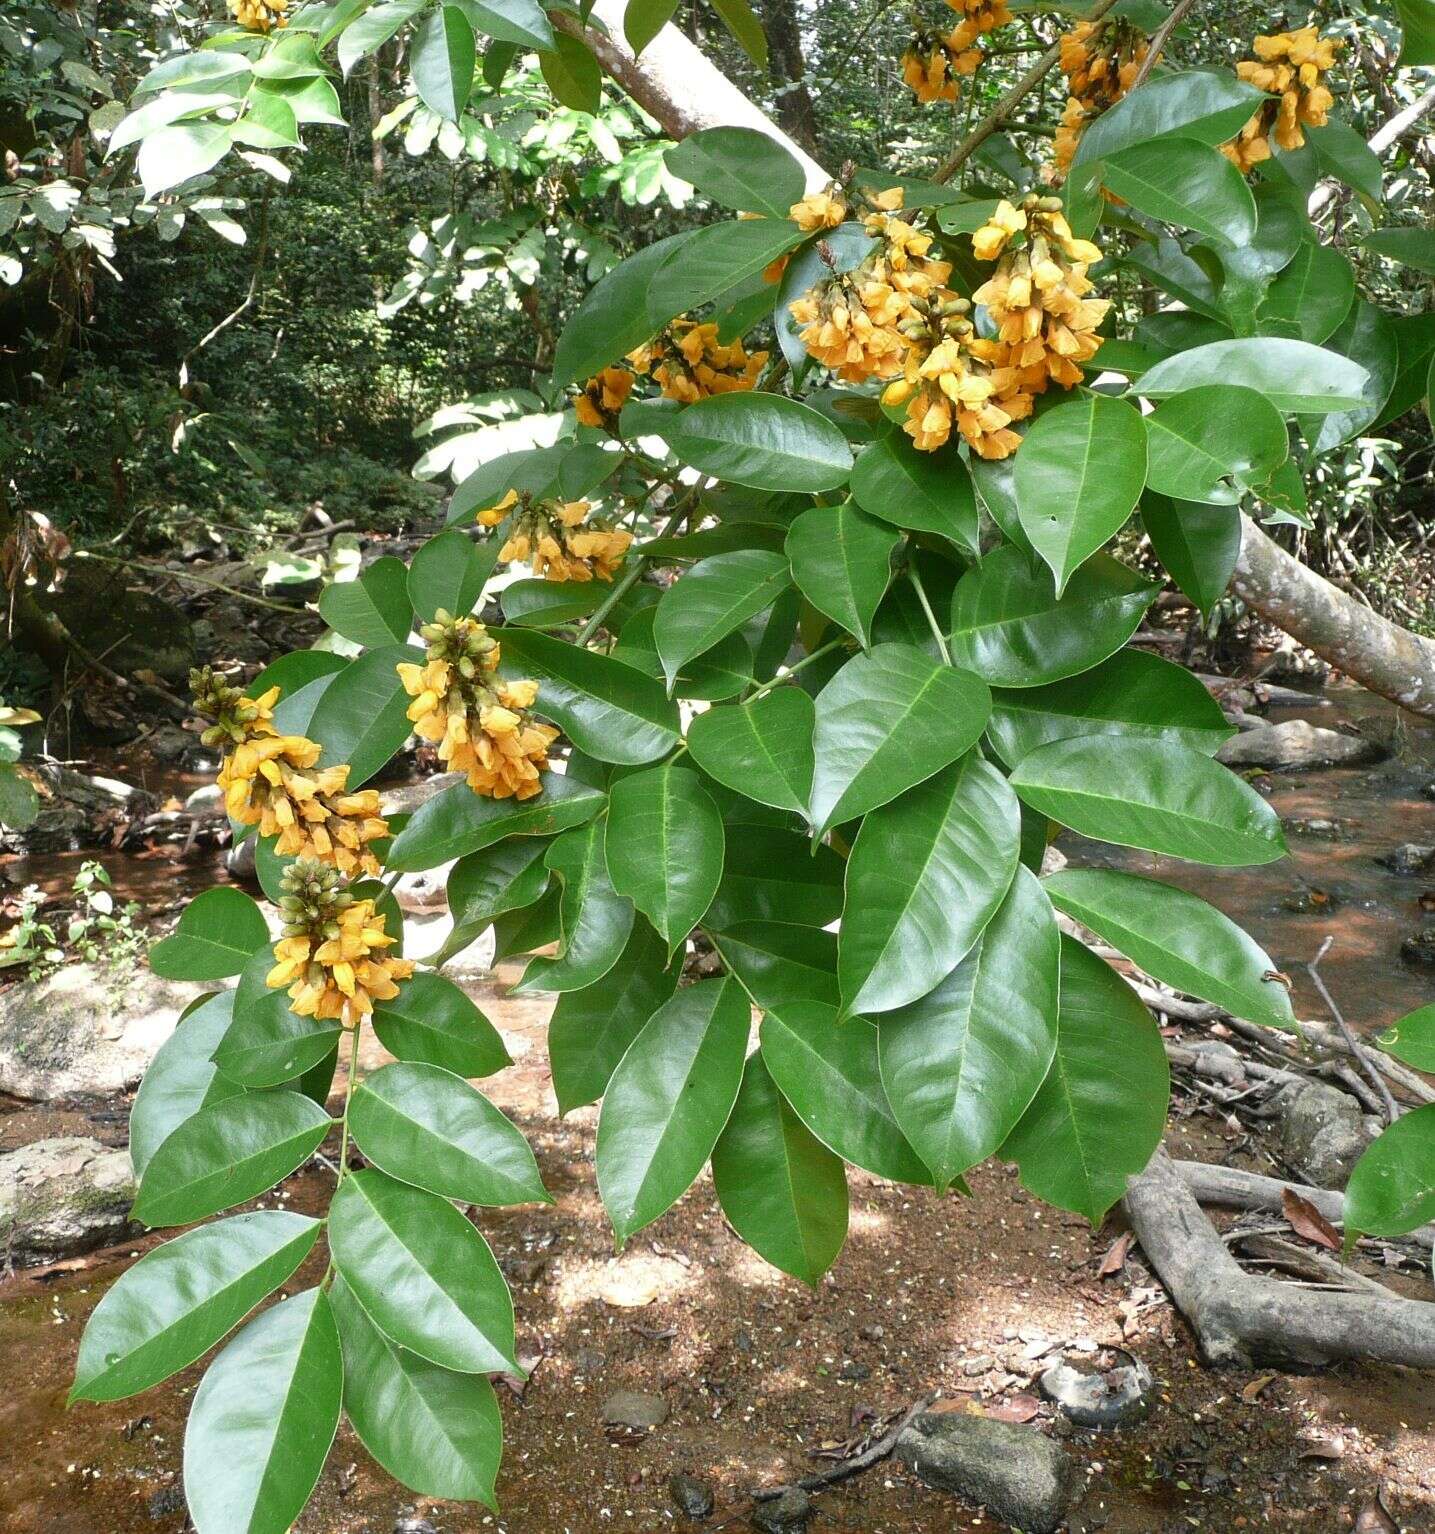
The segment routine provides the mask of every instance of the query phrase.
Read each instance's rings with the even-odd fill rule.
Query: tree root
[[[1368,1289],[1334,1290],[1301,1288],[1243,1271],[1202,1211],[1180,1170],[1160,1149],[1144,1173],[1132,1180],[1125,1197],[1125,1210],[1144,1253],[1196,1337],[1202,1355],[1211,1365],[1247,1368],[1266,1363],[1293,1370],[1307,1370],[1350,1359],[1435,1369],[1435,1305],[1371,1293]]]

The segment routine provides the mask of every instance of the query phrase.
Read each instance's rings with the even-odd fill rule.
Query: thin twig
[[[940,1391],[934,1391],[913,1401],[891,1429],[864,1451],[835,1465],[831,1470],[804,1477],[792,1484],[804,1491],[820,1491],[864,1471],[891,1454],[902,1434],[915,1418],[930,1407],[940,1396]],[[753,1500],[758,1502],[774,1500],[790,1489],[789,1485],[755,1490],[751,1494]]]
[[[97,560],[147,573],[153,577],[184,582],[219,591],[234,599],[271,610],[295,616],[299,610],[240,590],[225,582],[209,579],[189,572],[127,559],[90,550],[76,550],[74,558]]]
[[[1384,1080],[1366,1057],[1340,1009],[1335,1002],[1319,973],[1319,965],[1334,943],[1334,935],[1327,935],[1313,960],[1305,966],[1309,975],[1336,1022],[1351,1054],[1373,1087],[1382,1105],[1388,1122],[1393,1123],[1400,1115],[1400,1111]]]
[[[1195,0],[1177,0],[1176,4],[1152,37],[1149,47],[1127,94],[1133,93],[1147,80],[1171,35],[1193,6]]]
[[[604,620],[616,605],[638,581],[646,568],[647,556],[640,551],[633,563],[590,617],[574,641],[580,647],[586,644],[600,629]],[[659,539],[673,536],[699,496],[704,482],[700,480],[679,503],[659,533]]]

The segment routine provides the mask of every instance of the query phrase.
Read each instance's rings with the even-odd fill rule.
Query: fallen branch
[[[755,1502],[775,1500],[794,1486],[806,1492],[816,1492],[850,1478],[890,1456],[904,1430],[939,1398],[940,1392],[932,1392],[912,1402],[888,1432],[859,1454],[836,1464],[829,1470],[804,1477],[789,1485],[754,1490],[749,1493]]]

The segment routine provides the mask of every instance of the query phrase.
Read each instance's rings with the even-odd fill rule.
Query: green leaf
[[[690,660],[707,651],[765,609],[792,583],[787,557],[759,548],[716,555],[696,564],[665,591],[654,613],[653,633],[670,690],[680,669]]]
[[[730,698],[754,685],[755,656],[747,635],[754,620],[746,620],[741,629],[728,635],[711,648],[681,667],[671,684],[675,697],[714,700]],[[656,602],[632,615],[623,625],[619,643],[609,652],[612,658],[660,679],[664,677],[663,664],[658,653],[654,629]]]
[[[497,800],[475,794],[466,782],[458,782],[424,803],[395,838],[385,860],[389,870],[424,871],[515,836],[549,836],[592,819],[606,804],[605,791],[552,771],[544,776],[542,793],[528,800]]]
[[[851,474],[851,492],[860,509],[898,527],[935,534],[952,540],[963,550],[976,555],[979,548],[976,507],[971,475],[953,447],[930,453],[917,451],[904,431],[894,430],[864,447],[858,455]]]
[[[1435,1005],[1427,1005],[1408,1014],[1378,1036],[1375,1041],[1380,1048],[1413,1068],[1427,1073],[1435,1071]]]
[[[1275,277],[1256,316],[1261,334],[1288,337],[1316,344],[1325,341],[1347,316],[1355,295],[1355,279],[1350,263],[1337,249],[1304,239],[1288,265]]]
[[[500,43],[524,49],[551,50],[555,44],[555,34],[546,12],[537,0],[452,0],[463,9],[475,31],[483,33]]]
[[[752,60],[759,67],[766,67],[768,55],[767,42],[762,25],[747,0],[711,0],[712,6],[729,31]]]
[[[1158,75],[1103,113],[1082,135],[1073,164],[1077,166],[1110,159],[1130,147],[1158,139],[1165,141],[1177,138],[1214,146],[1231,139],[1267,97],[1260,91],[1225,72],[1194,70]]]
[[[749,1007],[741,988],[730,980],[709,980],[686,987],[661,1006],[636,1037],[615,1070],[604,1097],[597,1130],[596,1159],[598,1186],[620,1249],[633,1234],[660,1216],[680,1198],[702,1169],[728,1119],[739,1090],[749,1026]]]
[[[679,0],[627,0],[623,20],[624,35],[636,59],[670,20],[676,11]]]
[[[461,859],[450,872],[447,888],[448,905],[453,919],[453,931],[443,951],[446,956],[460,952],[482,933],[499,914],[531,905],[543,895],[551,877],[543,860],[547,849],[543,842],[533,838],[514,838]]]
[[[996,692],[987,736],[1002,759],[1013,766],[1045,743],[1071,737],[1105,735],[1169,738],[1210,756],[1235,732],[1210,693],[1191,672],[1147,652],[1126,649],[1079,676],[1042,687]]]
[[[807,242],[789,255],[778,282],[773,317],[780,348],[794,375],[802,379],[811,368],[811,359],[800,336],[801,328],[791,313],[791,304],[819,282],[831,275],[852,271],[877,248],[877,243],[860,222],[849,221],[823,233],[820,241]]]
[[[1321,126],[1303,125],[1303,132],[1314,150],[1316,158],[1325,174],[1332,176],[1376,202],[1383,197],[1383,174],[1379,155],[1372,150],[1364,137],[1343,121],[1333,118]]]
[[[1400,350],[1395,326],[1383,310],[1367,300],[1357,297],[1341,326],[1328,338],[1329,349],[1348,357],[1366,370],[1368,376],[1362,405],[1358,409],[1328,414],[1321,422],[1312,445],[1317,453],[1327,452],[1366,431],[1383,413],[1398,381]]]
[[[1404,68],[1425,65],[1435,65],[1435,4],[1430,0],[1396,0],[1396,9],[1402,32],[1402,44],[1397,66]]]
[[[0,765],[0,824],[15,830],[24,830],[33,824],[38,816],[39,798],[33,785],[8,765]]]
[[[985,460],[974,456],[971,467],[971,473],[976,494],[981,506],[1006,539],[1026,556],[1031,564],[1036,564],[1036,555],[1021,525],[1015,491],[1015,457],[1002,460]],[[972,552],[979,555],[979,548],[974,548]]]
[[[346,79],[360,60],[376,51],[424,8],[426,0],[389,0],[367,10],[349,22],[340,35],[337,48],[337,57],[343,75]]]
[[[245,696],[252,698],[260,696],[272,687],[277,685],[286,701],[310,683],[344,670],[349,663],[344,657],[329,652],[310,649],[298,651],[282,656],[263,669],[245,688]]]
[[[652,276],[645,301],[650,334],[675,317],[717,299],[748,278],[759,276],[766,267],[807,238],[797,225],[783,217],[736,220],[707,225],[670,251]]]
[[[228,1078],[250,1088],[272,1087],[291,1081],[325,1058],[342,1030],[336,1020],[319,1020],[292,1012],[286,990],[267,987],[266,978],[275,962],[268,944],[247,961],[235,993],[233,1020],[213,1056],[217,1068]]]
[[[1158,980],[1223,1007],[1239,1018],[1278,1028],[1295,1029],[1288,990],[1275,976],[1278,970],[1268,954],[1223,913],[1187,891],[1132,874],[1104,869],[1065,869],[1043,881],[1050,900],[1061,911],[1086,926]]]
[[[562,495],[575,484],[596,484],[591,475],[604,476],[613,460],[600,446],[563,440],[550,446],[524,449],[490,458],[457,484],[445,519],[450,526],[465,522],[477,511],[494,506],[511,489],[540,498]]]
[[[296,109],[287,96],[269,88],[255,88],[248,95],[244,115],[232,128],[232,142],[266,150],[301,147]]]
[[[1058,599],[1046,569],[1032,567],[1019,550],[1009,546],[996,549],[959,580],[953,598],[950,646],[953,663],[998,686],[1025,688],[1049,683],[1090,670],[1125,645],[1160,589],[1108,555],[1095,555],[1076,570]]]
[[[147,136],[140,145],[136,166],[147,199],[152,199],[210,170],[221,160],[231,147],[233,132],[232,125],[213,122],[193,122],[166,126]]]
[[[878,1026],[880,1075],[898,1123],[943,1190],[1002,1146],[1042,1085],[1056,1049],[1060,956],[1058,927],[1039,882],[1025,868],[1019,869],[1003,903],[967,956],[933,991],[908,1006],[881,1016]]]
[[[524,579],[505,586],[499,598],[506,622],[539,629],[554,628],[590,614],[604,601],[608,593],[604,582],[552,581],[544,579]]]
[[[664,939],[670,953],[676,953],[709,906],[721,880],[724,854],[723,821],[695,772],[679,766],[663,765],[625,777],[612,784],[605,842],[607,866],[615,891],[631,900]]]
[[[1207,343],[1165,358],[1134,381],[1133,391],[1152,399],[1160,399],[1208,384],[1231,384],[1260,392],[1282,413],[1321,414],[1352,409],[1362,404],[1367,375],[1365,368],[1333,352],[1300,340],[1275,337],[1249,337]]]
[[[658,431],[680,462],[724,481],[766,490],[816,493],[841,487],[852,470],[853,456],[839,427],[809,405],[774,394],[738,391],[708,397],[664,419]]]
[[[686,741],[694,761],[721,784],[760,803],[804,815],[811,796],[815,710],[811,697],[796,686],[783,686],[741,705],[709,710],[693,718]]]
[[[1385,404],[1373,424],[1377,431],[1417,405],[1428,393],[1428,375],[1432,356],[1435,352],[1435,314],[1387,316],[1387,322],[1394,331],[1397,351],[1397,368],[1393,384]]]
[[[373,1323],[341,1277],[329,1291],[344,1355],[344,1409],[365,1448],[388,1473],[411,1490],[430,1497],[480,1502],[497,1512],[495,1483],[502,1452],[502,1421],[492,1385],[484,1376],[445,1369],[393,1344]]]
[[[584,379],[646,342],[659,326],[648,319],[647,290],[660,266],[701,231],[689,230],[649,244],[608,272],[589,292],[562,328],[555,353],[552,378],[555,389]],[[492,503],[470,499],[467,509]]]
[[[539,64],[544,81],[555,98],[563,105],[574,111],[596,114],[602,105],[602,73],[592,51],[577,38],[560,31],[555,33],[553,49],[539,54]]]
[[[518,954],[531,953],[540,948],[559,944],[563,937],[560,916],[561,887],[555,881],[540,899],[530,907],[501,915],[493,925],[495,944],[494,963]]]
[[[250,897],[234,887],[218,887],[203,892],[186,906],[175,933],[160,942],[150,953],[150,967],[156,975],[173,980],[210,981],[238,974],[254,952],[268,943],[268,930],[259,908]]]
[[[162,1044],[144,1075],[130,1115],[130,1155],[136,1178],[142,1178],[153,1154],[175,1129],[209,1104],[239,1095],[245,1088],[220,1074],[211,1057],[230,1026],[236,992],[227,989],[207,996],[183,1015],[171,1036]]]
[[[287,1091],[249,1093],[209,1104],[173,1131],[154,1152],[145,1170],[132,1216],[151,1227],[191,1223],[262,1194],[303,1164],[321,1143],[333,1124],[326,1112],[307,1097]]]
[[[337,1187],[330,1208],[328,1237],[334,1265],[371,1321],[396,1345],[444,1367],[471,1374],[504,1372],[523,1377],[514,1357],[514,1316],[508,1288],[485,1239],[448,1200],[395,1180],[376,1170],[365,1170],[349,1174]]]
[[[1374,231],[1365,237],[1365,247],[1389,259],[1426,274],[1435,274],[1435,231],[1419,226],[1389,226]]]
[[[1147,457],[1146,429],[1139,412],[1124,401],[1092,393],[1046,410],[1030,428],[1016,457],[1014,486],[1021,525],[1033,547],[1053,570],[1059,597],[1073,572],[1123,526],[1137,502],[1146,479]]]
[[[902,1133],[880,1079],[877,1029],[859,1016],[840,1021],[834,1008],[818,1001],[796,1001],[777,1008],[767,1007],[760,1029],[762,1058],[779,1090],[815,1137],[846,1162],[893,1181],[930,1186],[933,1178]]]
[[[1128,1178],[1142,1171],[1159,1145],[1165,1125],[1169,1092],[1169,1071],[1160,1032],[1147,1009],[1110,967],[1073,939],[1062,936],[1058,1041],[1052,1065],[1037,1095],[1000,1150],[1001,1158],[1017,1161],[1022,1185],[1049,1203],[1085,1216],[1095,1227],[1124,1192]]]
[[[604,821],[598,820],[560,835],[549,847],[544,861],[560,882],[561,949],[557,958],[540,956],[532,960],[514,992],[558,992],[581,989],[599,979],[616,964],[627,943],[635,919],[633,902],[613,889],[605,856]]]
[[[990,711],[990,691],[978,677],[935,662],[913,646],[886,643],[848,661],[817,697],[814,739],[815,766],[809,819],[819,837],[840,822],[853,819],[889,801],[957,759],[979,738]]]
[[[132,94],[137,99],[162,90],[184,90],[197,85],[214,86],[218,81],[250,76],[252,66],[245,54],[217,49],[183,52],[156,65],[139,81]]]
[[[776,921],[821,928],[836,920],[842,911],[844,861],[830,848],[818,843],[813,857],[811,844],[799,833],[772,826],[727,822],[726,848],[722,882],[702,921],[705,929],[713,933],[749,921]]]
[[[1155,553],[1182,591],[1207,615],[1225,593],[1238,558],[1242,541],[1242,527],[1238,507],[1172,499],[1150,492],[1142,500],[1142,518]]]
[[[405,1062],[385,1066],[367,1077],[349,1099],[350,1132],[367,1159],[391,1177],[461,1203],[494,1206],[550,1201],[528,1141],[506,1116],[460,1076],[430,1064]]]
[[[512,1063],[501,1036],[485,1016],[459,987],[441,975],[422,971],[400,985],[397,998],[374,1003],[373,1022],[376,1035],[387,1050],[401,1060],[440,1068],[462,1077],[486,1077]]]
[[[1101,178],[1108,189],[1153,219],[1236,245],[1250,239],[1256,228],[1256,206],[1241,171],[1215,148],[1191,138],[1169,137],[1130,146],[1106,158]]]
[[[748,1058],[733,1112],[712,1153],[712,1175],[722,1211],[740,1237],[769,1263],[814,1288],[842,1250],[848,1223],[848,1197],[843,1162],[810,1133],[778,1090],[759,1052]]]
[[[892,556],[903,539],[890,527],[864,514],[851,500],[834,507],[815,507],[801,514],[789,529],[785,549],[796,585],[813,605],[860,640],[869,649],[873,619],[890,582]]]
[[[449,528],[423,544],[413,555],[406,577],[406,599],[421,621],[432,621],[435,613],[441,609],[454,616],[467,616],[477,607],[496,560],[497,542],[491,539],[479,546],[456,528]],[[398,638],[407,638],[407,631]]]
[[[1019,862],[1020,808],[1004,777],[975,751],[865,818],[848,861],[845,910],[839,936],[839,979],[846,1011],[868,1014],[894,1010],[927,995],[970,952],[1005,897]]]
[[[91,1315],[82,1338],[69,1400],[114,1401],[150,1388],[197,1360],[231,1330],[249,1311],[295,1272],[316,1243],[321,1227],[317,1220],[282,1211],[259,1211],[194,1229],[150,1251],[109,1288]]]
[[[1345,1192],[1344,1219],[1347,1242],[1352,1242],[1358,1234],[1397,1237],[1417,1228],[1435,1216],[1435,1104],[1415,1108],[1392,1123],[1366,1149],[1352,1170]]]
[[[1160,403],[1146,420],[1149,448],[1148,480],[1152,489],[1183,501],[1236,504],[1244,491],[1265,483],[1286,459],[1289,451],[1288,433],[1280,412],[1262,395],[1248,388],[1214,384],[1188,390]]]
[[[748,993],[754,1005],[765,1010],[818,1000],[830,1007],[835,1017],[840,997],[836,973],[838,942],[836,934],[816,928],[782,922],[746,921],[712,933],[713,942],[725,964]]]
[[[473,29],[463,11],[455,5],[444,5],[431,12],[415,32],[410,49],[410,64],[416,89],[424,105],[446,121],[457,122],[471,95],[476,65],[476,42]]]
[[[307,734],[324,747],[321,765],[350,764],[347,788],[352,792],[378,773],[403,746],[412,729],[406,713],[411,701],[396,672],[398,662],[422,663],[424,652],[403,644],[369,650],[332,678],[315,707]]]
[[[668,754],[679,741],[678,710],[657,681],[632,667],[545,634],[516,628],[493,631],[502,646],[501,674],[513,678],[536,678],[541,687],[533,710],[558,725],[578,749],[597,760],[624,765],[641,765]]]
[[[301,1513],[319,1477],[337,1429],[341,1405],[343,1370],[335,1321],[323,1290],[310,1289],[280,1302],[245,1327],[212,1364],[196,1392],[186,1428],[183,1460],[185,1497],[197,1534],[285,1534]]]
[[[646,923],[636,923],[618,963],[598,981],[583,990],[560,994],[549,1024],[548,1042],[554,1090],[561,1116],[576,1108],[596,1101],[603,1095],[619,1061],[645,1024],[674,993],[684,964],[681,953],[668,960],[666,945]]]
[[[367,647],[401,645],[408,638],[413,620],[407,589],[408,572],[402,560],[386,555],[368,567],[356,580],[332,584],[325,589],[319,600],[320,616],[339,634],[357,644]]]
[[[806,187],[806,173],[794,156],[768,133],[748,127],[711,127],[691,134],[666,151],[665,158],[670,172],[693,184],[703,196],[737,211],[787,218],[790,208],[803,197]],[[625,21],[625,30],[634,15],[631,0]]]
[[[1223,766],[1177,742],[1104,735],[1051,742],[1022,758],[1009,779],[1025,803],[1083,835],[1211,865],[1231,867],[1266,863],[1286,855],[1279,816],[1253,788]]]

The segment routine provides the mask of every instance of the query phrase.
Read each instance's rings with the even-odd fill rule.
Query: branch
[[[1147,80],[1173,32],[1193,6],[1195,0],[1179,0],[1152,37],[1146,54],[1127,94],[1134,93]]]
[[[1435,85],[1428,91],[1394,115],[1374,133],[1368,141],[1368,146],[1378,157],[1391,147],[1423,116],[1435,106]],[[1338,195],[1338,183],[1327,181],[1313,192],[1308,203],[1308,215],[1313,219]]]

